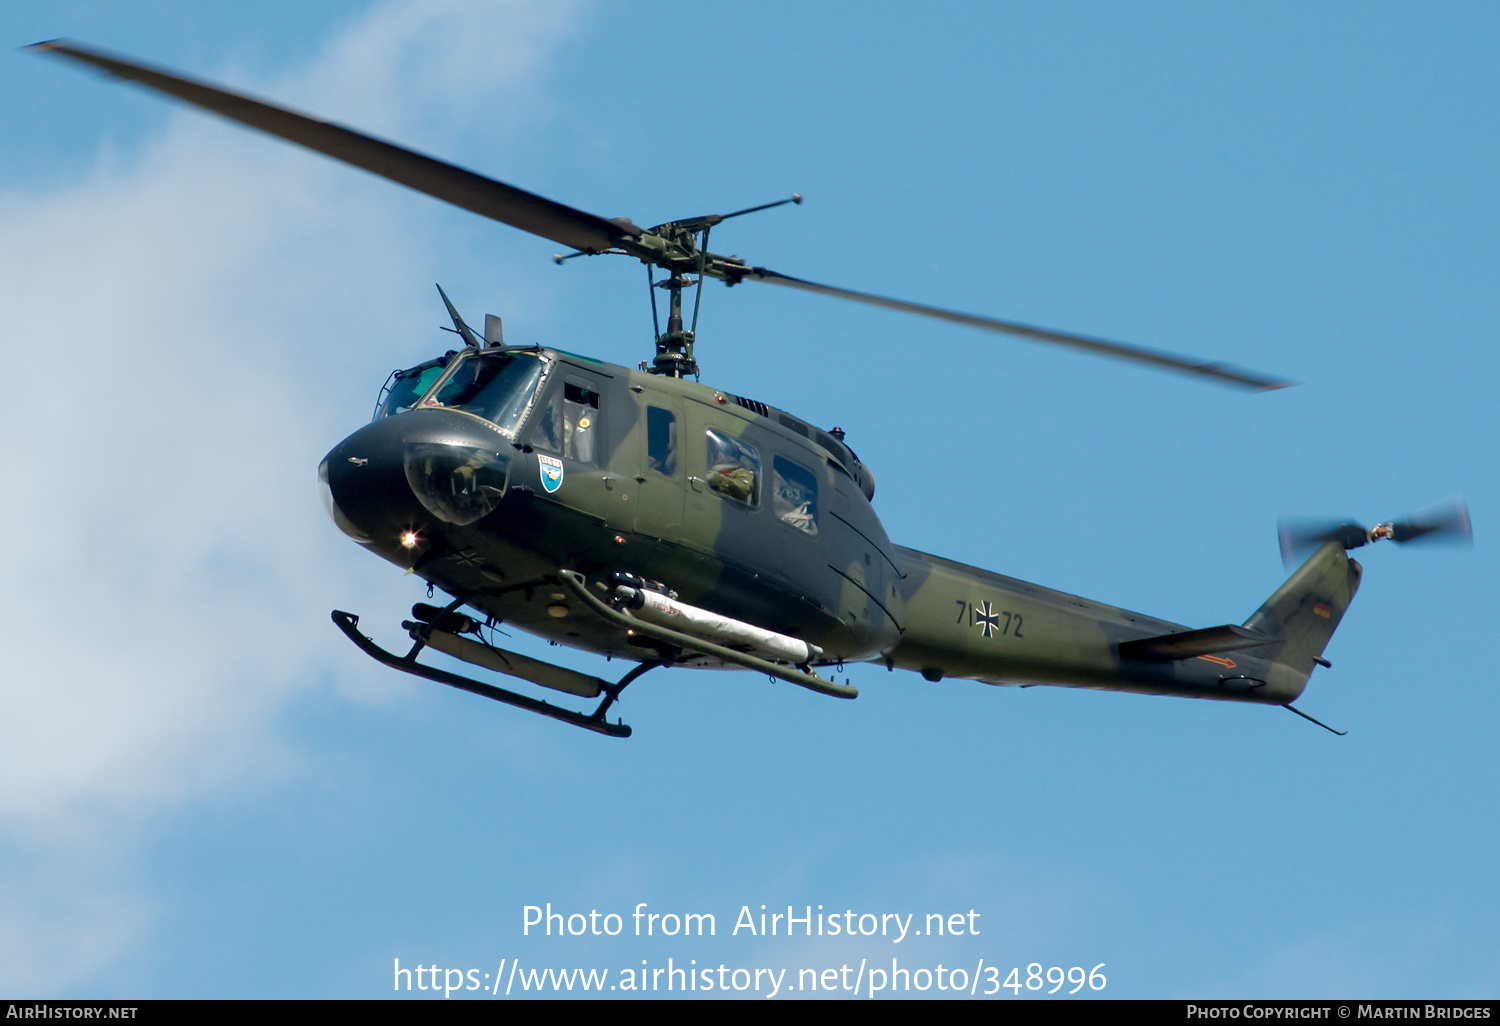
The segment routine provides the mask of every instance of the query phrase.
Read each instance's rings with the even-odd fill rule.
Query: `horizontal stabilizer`
[[[1121,658],[1157,661],[1181,660],[1216,653],[1257,647],[1278,640],[1263,632],[1243,626],[1226,625],[1124,642],[1119,647]]]

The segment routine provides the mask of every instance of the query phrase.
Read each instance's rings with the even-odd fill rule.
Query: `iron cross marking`
[[[465,549],[453,554],[453,558],[461,565],[467,567],[483,567],[485,563],[484,559],[471,549]]]
[[[981,630],[984,637],[989,638],[992,634],[1000,629],[999,618],[999,613],[992,610],[990,602],[984,601],[981,608],[976,606],[974,613],[976,625]]]

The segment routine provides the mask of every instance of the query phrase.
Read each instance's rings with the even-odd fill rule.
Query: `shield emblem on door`
[[[544,455],[538,455],[539,460],[542,486],[549,493],[557,491],[563,481],[564,469],[562,462],[556,458]]]

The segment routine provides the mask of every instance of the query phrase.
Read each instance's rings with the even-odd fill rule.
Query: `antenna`
[[[437,288],[454,325],[454,329],[444,329],[453,331],[462,337],[467,346],[477,349],[483,348],[475,334],[463,320],[439,283]]]

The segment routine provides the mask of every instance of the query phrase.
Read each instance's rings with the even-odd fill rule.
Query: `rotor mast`
[[[684,274],[677,272],[668,278],[652,284],[653,288],[667,289],[669,293],[669,313],[666,332],[655,334],[656,354],[649,369],[651,373],[678,378],[698,374],[699,369],[693,354],[696,322],[696,302],[693,327],[684,331],[682,312],[682,289],[694,283]],[[701,298],[702,279],[700,274],[697,284]]]
[[[720,215],[708,215],[661,224],[635,237],[617,239],[617,251],[638,257],[650,267],[661,267],[669,272],[669,277],[660,281],[651,280],[651,288],[665,288],[669,294],[669,312],[666,332],[661,332],[656,322],[655,295],[652,291],[653,323],[655,334],[656,354],[648,370],[654,374],[679,378],[697,374],[699,369],[692,352],[705,275],[719,278],[732,285],[740,279],[730,267],[745,267],[738,258],[723,258],[706,250],[711,227],[727,219],[792,203],[801,204],[803,196],[795,192],[791,197]],[[691,325],[685,329],[682,313],[682,290],[692,286],[697,288]],[[697,275],[696,280],[688,277],[689,272]]]

